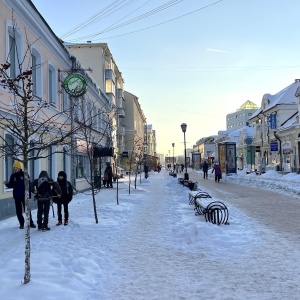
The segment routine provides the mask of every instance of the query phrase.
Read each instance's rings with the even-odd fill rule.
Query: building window
[[[72,101],[75,101],[73,102],[74,108],[73,107],[74,116],[74,120],[78,122],[79,120],[79,108],[78,106],[79,102],[78,98],[76,98]]]
[[[10,176],[13,172],[13,165],[14,161],[13,157],[14,149],[14,139],[10,134],[6,134],[5,137],[5,172],[4,179],[5,177],[7,181],[9,180]]]
[[[66,113],[68,111],[69,107],[69,97],[66,91],[64,90],[66,89],[63,89],[62,96],[62,111]]]
[[[88,125],[92,126],[93,122],[93,116],[92,105],[90,101],[88,99],[87,106],[87,121]]]
[[[77,155],[77,159],[76,174],[76,178],[79,179],[90,178],[90,164],[88,160],[88,157],[84,155]]]
[[[9,38],[9,61],[11,65],[10,68],[10,76],[11,78],[15,78],[16,76],[16,70],[17,66],[16,61],[17,60],[16,55],[16,43],[15,38],[10,35]]]
[[[97,124],[98,122],[97,127],[98,125],[98,131],[101,131],[102,127],[102,113],[100,109],[98,109]]]
[[[86,102],[85,98],[82,99],[82,104],[81,113],[82,119],[81,117],[82,122],[84,122],[85,124],[86,120],[87,112],[86,114],[87,108],[87,100]]]
[[[51,63],[49,63],[48,68],[48,102],[52,104],[57,104],[57,86],[56,84],[57,80],[56,71],[54,67]]]
[[[111,94],[115,95],[115,84],[112,79],[106,79],[106,93],[113,93]]]
[[[42,59],[41,55],[39,51],[36,47],[33,47],[31,50],[31,61],[32,77],[31,79],[33,84],[32,86],[32,90],[34,95],[41,98],[42,96],[42,66],[41,68],[42,63]]]
[[[97,109],[98,108],[94,107],[93,112],[93,127],[96,131],[97,129]]]
[[[77,158],[77,162],[76,166],[77,164],[76,171],[76,178],[81,179],[79,178],[84,178],[84,156],[82,155],[78,155]]]
[[[9,70],[9,77],[14,78],[20,73],[20,69],[23,67],[18,65],[23,62],[23,38],[21,34],[21,30],[14,25],[11,21],[6,21],[6,30],[7,34],[6,43],[6,57],[8,58],[8,62],[11,64]]]

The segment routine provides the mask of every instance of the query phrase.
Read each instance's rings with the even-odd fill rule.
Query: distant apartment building
[[[139,98],[135,95],[129,92],[125,91],[124,94],[125,101],[124,106],[126,113],[126,118],[121,119],[120,126],[124,128],[125,134],[125,139],[124,150],[121,154],[121,166],[126,170],[130,170],[130,160],[141,160],[144,152],[145,142],[144,144],[145,135],[145,131],[146,118],[138,100]]]
[[[156,156],[156,131],[152,128],[152,124],[148,124],[147,127],[147,149],[146,154],[153,156]]]
[[[120,161],[120,157],[125,149],[125,130],[121,120],[125,118],[124,91],[124,80],[108,46],[106,43],[93,43],[89,41],[87,43],[73,44],[65,44],[66,48],[79,60],[87,71],[93,78],[100,87],[99,92],[105,91],[105,95],[110,99],[111,107],[109,118],[112,122],[111,144],[106,146],[112,146],[115,150],[115,155],[119,161],[115,164],[119,165]]]
[[[228,114],[226,117],[226,126],[227,130],[236,130],[244,127],[248,125],[249,123],[249,118],[256,112],[258,108],[256,104],[248,100],[246,102],[241,105],[239,109],[236,110],[236,112]]]

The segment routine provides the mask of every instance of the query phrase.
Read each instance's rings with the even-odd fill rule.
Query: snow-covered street
[[[56,221],[50,213],[50,232],[31,231],[31,282],[25,286],[21,284],[24,273],[24,231],[19,229],[16,216],[0,222],[1,255],[0,266],[0,293],[1,299],[92,299],[260,299],[299,299],[300,291],[299,283],[300,275],[300,239],[298,235],[297,213],[300,209],[300,201],[297,195],[298,176],[287,181],[282,177],[277,178],[264,176],[240,175],[229,177],[216,184],[210,174],[209,180],[203,180],[202,175],[190,170],[190,178],[197,179],[200,188],[210,193],[214,199],[223,201],[229,208],[229,225],[219,226],[204,222],[204,216],[195,216],[193,206],[188,204],[188,189],[178,184],[177,179],[170,176],[166,170],[159,173],[152,172],[147,180],[143,179],[136,189],[131,185],[131,195],[128,191],[128,176],[119,185],[119,205],[116,204],[116,185],[111,189],[103,189],[97,196],[97,204],[99,224],[95,224],[91,196],[82,194],[76,195],[70,205],[70,225],[63,227],[55,227]],[[265,190],[248,186],[261,185]],[[258,200],[257,194],[261,195],[262,202]],[[261,202],[265,209],[258,209]]]

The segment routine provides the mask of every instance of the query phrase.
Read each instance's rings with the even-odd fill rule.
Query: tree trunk
[[[94,211],[95,221],[97,225],[98,223],[98,218],[97,213],[96,202],[94,188],[92,185],[92,191],[93,205]]]
[[[24,174],[25,192],[25,215],[26,213],[25,222],[25,265],[24,284],[26,284],[30,282],[31,273],[30,275],[30,256],[31,252],[30,243],[30,210],[29,185],[29,181],[27,173],[27,170],[24,170]]]

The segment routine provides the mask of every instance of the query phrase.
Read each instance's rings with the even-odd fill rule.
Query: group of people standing
[[[40,173],[39,177],[30,182],[29,193],[30,199],[33,192],[34,198],[37,202],[37,223],[39,231],[49,231],[48,223],[50,206],[52,201],[57,204],[57,211],[58,221],[57,226],[64,224],[64,225],[68,225],[69,215],[68,205],[72,199],[73,195],[73,188],[71,184],[67,179],[67,174],[63,171],[58,172],[57,182],[50,178],[47,172],[43,170]],[[23,173],[21,162],[15,161],[13,165],[14,172],[10,177],[10,181],[3,181],[7,188],[13,188],[13,197],[15,201],[16,213],[19,223],[19,228],[23,230],[25,221],[22,213],[25,211],[25,184],[24,171]],[[33,222],[31,212],[30,213],[30,228],[36,228],[36,226]],[[64,209],[64,222],[63,224],[62,211],[62,206]]]

